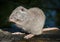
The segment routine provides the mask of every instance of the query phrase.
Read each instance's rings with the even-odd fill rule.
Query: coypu
[[[21,6],[18,7],[14,10],[13,11],[9,18],[10,23],[11,22],[14,22],[15,23],[17,27],[22,27],[22,29],[23,29],[29,33],[31,34],[26,35],[24,38],[28,39],[34,36],[35,35],[39,35],[43,33],[43,31],[56,30],[59,28],[54,28],[50,29],[52,28],[47,28],[43,29],[45,21],[45,17],[46,19],[44,12],[40,9],[36,7],[28,9],[25,8]],[[14,34],[20,34],[18,33],[22,34],[23,33],[17,32],[15,33],[11,33]]]

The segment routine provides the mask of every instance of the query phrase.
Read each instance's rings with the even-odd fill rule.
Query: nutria
[[[44,28],[46,29],[43,29],[46,17],[45,16],[44,12],[40,9],[36,7],[35,7],[28,9],[25,8],[21,6],[18,7],[14,10],[13,11],[9,18],[10,23],[11,22],[14,22],[15,23],[17,27],[22,27],[22,29],[23,29],[29,33],[31,33],[23,38],[27,38],[26,39],[33,37],[35,35],[39,35],[43,33],[43,31],[46,31],[58,29],[59,28],[55,28],[51,29],[50,28],[48,29]],[[11,33],[14,34],[19,34],[19,32],[15,33]],[[21,34],[21,33],[20,32],[20,34]]]

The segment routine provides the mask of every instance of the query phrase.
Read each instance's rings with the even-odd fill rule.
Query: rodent
[[[46,17],[43,11],[40,9],[36,7],[35,7],[28,9],[27,9],[22,6],[17,7],[14,11],[13,9],[13,11],[9,18],[9,21],[13,22],[17,25],[15,26],[22,27],[22,29],[23,29],[29,33],[30,33],[34,35],[38,35],[42,34],[45,21]]]

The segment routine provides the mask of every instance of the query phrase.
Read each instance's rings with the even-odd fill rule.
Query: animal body
[[[45,31],[54,30],[58,28],[49,29],[51,28],[47,29],[43,29],[45,21],[45,17],[46,19],[44,12],[40,9],[36,7],[28,9],[25,8],[21,6],[18,7],[14,10],[13,11],[9,18],[10,23],[11,22],[14,22],[15,23],[17,27],[22,27],[22,29],[23,29],[29,33],[31,34],[25,35],[27,36],[23,37],[27,39],[33,37],[35,35],[39,35],[43,33],[43,31]],[[19,32],[15,33],[12,34],[19,34]],[[20,34],[22,34],[21,32]]]

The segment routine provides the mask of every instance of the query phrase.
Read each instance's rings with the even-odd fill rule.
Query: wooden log
[[[34,36],[34,37],[30,39],[26,39],[22,38],[26,35],[12,35],[10,32],[6,31],[0,30],[0,42],[60,42],[60,38],[59,35],[60,37],[59,31],[60,33],[60,30],[56,31],[48,31],[47,33],[43,33],[43,34],[38,36]]]

